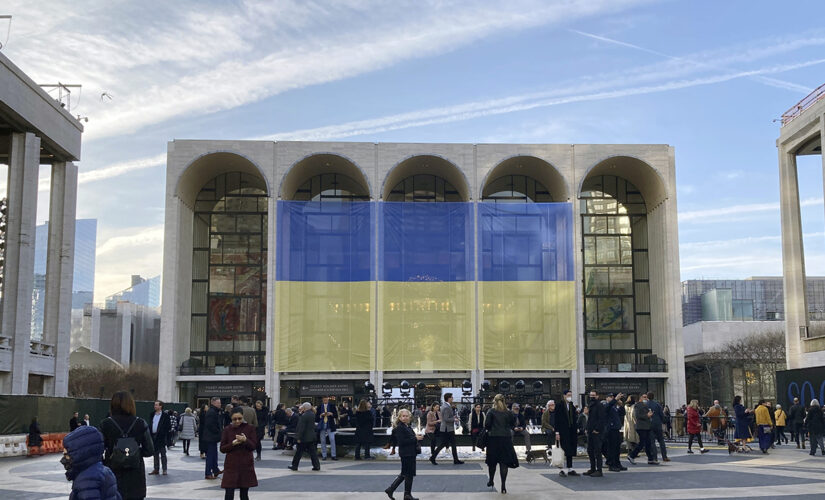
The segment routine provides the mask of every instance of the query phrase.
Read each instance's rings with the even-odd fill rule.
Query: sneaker
[[[636,458],[629,456],[628,454],[627,459],[629,463],[634,465],[636,464],[635,459]]]
[[[569,476],[579,476],[579,475],[575,470],[571,470],[566,474]]]
[[[561,470],[559,474],[562,477],[566,477],[568,474],[563,470]]]
[[[287,468],[292,471],[297,471],[298,469],[297,467],[289,466]]]
[[[648,461],[648,465],[658,465],[660,464],[658,460],[654,460],[652,461]]]
[[[687,452],[687,454],[694,454],[694,452],[692,450],[688,449]]]
[[[705,449],[700,449],[700,453],[703,454],[708,452],[711,450]]]

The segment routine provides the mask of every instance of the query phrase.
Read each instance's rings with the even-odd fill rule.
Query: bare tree
[[[68,389],[69,396],[80,397],[108,398],[115,392],[124,390],[130,391],[137,400],[153,400],[157,398],[158,373],[156,366],[146,365],[132,365],[126,369],[116,368],[89,368],[83,367],[70,369]]]

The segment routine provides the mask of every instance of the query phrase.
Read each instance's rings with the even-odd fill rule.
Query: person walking
[[[607,445],[607,464],[611,472],[620,472],[628,469],[620,464],[620,451],[622,439],[621,429],[624,422],[625,412],[622,393],[615,395],[611,393],[606,397],[607,404],[606,408],[607,418],[607,433],[606,437]]]
[[[430,411],[427,414],[427,420],[425,433],[430,443],[431,457],[435,457],[435,449],[437,445],[436,440],[439,433],[441,419],[440,404],[436,402],[432,404]]]
[[[67,480],[73,481],[70,500],[98,499],[115,500],[123,500],[117,488],[117,481],[113,471],[102,464],[104,449],[103,435],[93,426],[77,426],[81,429],[69,433],[63,440],[63,457],[60,461],[64,467]]]
[[[634,396],[629,396],[625,405],[625,411],[623,431],[624,439],[627,444],[627,450],[633,450],[639,441],[639,437],[636,431],[636,421],[633,409],[636,401]],[[677,429],[679,424],[679,419],[677,419]]]
[[[336,452],[335,434],[337,427],[338,413],[335,405],[330,403],[328,395],[322,398],[322,403],[318,408],[316,414],[316,427],[319,432],[319,436],[322,456],[322,460],[327,461],[327,451],[326,442],[328,437],[330,444],[330,456],[333,461],[337,461]]]
[[[257,423],[256,427],[256,460],[261,460],[262,444],[266,432],[266,428],[269,416],[268,408],[264,406],[262,401],[256,400],[254,410],[256,414]]]
[[[546,448],[548,455],[552,447],[556,442],[555,417],[555,400],[549,400],[546,405],[545,410],[542,414],[541,419],[541,429],[545,436]]]
[[[130,392],[120,391],[113,395],[110,404],[110,416],[103,420],[99,426],[104,442],[104,464],[111,469],[116,478],[118,492],[123,500],[142,499],[146,497],[146,477],[144,459],[154,455],[153,441],[148,434],[148,424],[142,419],[136,416],[136,409],[134,400]],[[140,450],[130,450],[130,459],[123,460],[122,452],[115,453],[119,440],[132,438]]]
[[[810,438],[810,455],[814,456],[818,445],[821,451],[821,455],[825,456],[825,441],[822,436],[825,436],[825,420],[823,417],[823,412],[818,399],[812,399],[810,405],[805,421]]]
[[[805,408],[800,403],[799,398],[794,398],[794,403],[789,410],[788,417],[791,428],[791,439],[795,440],[798,450],[800,447],[800,440],[801,442],[801,449],[805,449],[805,445],[806,437],[802,430],[806,414]]]
[[[301,405],[299,410],[301,414],[298,420],[295,436],[297,444],[292,463],[288,468],[293,471],[297,471],[299,463],[304,451],[309,453],[313,471],[320,471],[320,464],[316,451],[316,440],[315,423],[316,417],[309,402],[305,402]]]
[[[240,489],[240,500],[248,500],[248,492],[249,488],[258,486],[254,465],[253,452],[256,448],[257,442],[257,428],[245,422],[242,409],[237,408],[230,417],[231,424],[223,429],[221,436],[220,451],[225,454],[224,468],[221,486],[225,491],[224,500],[234,500],[234,489]]]
[[[587,437],[588,443],[587,450],[590,462],[590,469],[582,475],[594,477],[602,477],[602,451],[605,434],[608,426],[607,421],[606,406],[599,400],[599,396],[597,390],[591,390],[589,395],[588,406]]]
[[[220,443],[223,427],[223,418],[221,412],[221,398],[216,396],[211,398],[210,403],[210,407],[203,418],[204,422],[202,433],[202,439],[205,445],[206,451],[205,479],[210,480],[216,479],[222,472],[218,467],[218,444]]]
[[[651,419],[650,438],[652,444],[651,448],[655,462],[657,459],[657,455],[655,443],[658,442],[662,457],[663,462],[669,462],[670,460],[667,456],[667,450],[664,438],[663,428],[665,421],[662,405],[655,400],[655,396],[653,392],[647,392],[648,406],[652,413]]]
[[[206,458],[207,447],[205,442],[203,438],[204,433],[203,430],[206,415],[209,410],[209,405],[204,405],[202,409],[199,411],[198,420],[198,446],[201,460]]]
[[[485,429],[487,430],[486,463],[488,467],[488,474],[489,478],[487,486],[494,488],[494,480],[496,468],[499,468],[501,484],[501,494],[507,494],[506,481],[509,468],[515,468],[519,466],[512,439],[512,430],[515,425],[514,414],[506,408],[503,394],[497,394],[494,398],[492,407],[488,412],[485,418]]]
[[[180,437],[182,441],[184,455],[189,456],[189,452],[191,440],[195,438],[198,427],[198,421],[193,413],[191,408],[187,407],[184,412],[180,417]]]
[[[754,412],[756,421],[757,430],[757,434],[759,442],[759,447],[763,454],[767,454],[773,440],[773,437],[771,424],[770,411],[767,406],[765,400],[760,400]]]
[[[441,437],[441,442],[430,457],[430,461],[433,465],[437,465],[436,458],[440,451],[448,445],[452,447],[453,462],[456,466],[465,463],[458,459],[457,449],[455,437],[455,414],[452,406],[453,398],[452,393],[445,393],[444,396],[445,405],[442,411],[440,427]]]
[[[785,427],[787,419],[787,415],[782,408],[781,404],[777,404],[776,409],[774,413],[776,425],[776,444],[781,445],[784,439],[785,444],[789,443],[788,439],[784,432]]]
[[[576,410],[573,400],[573,392],[567,389],[564,393],[564,400],[562,404],[558,405],[554,415],[556,435],[559,440],[565,455],[565,467],[560,472],[560,476],[564,477],[571,476],[578,476],[578,474],[573,468],[573,459],[577,453],[577,417]]]
[[[653,413],[648,406],[648,398],[647,394],[641,394],[639,401],[635,403],[633,412],[636,423],[635,428],[638,435],[639,441],[636,446],[627,456],[629,462],[635,465],[635,460],[643,448],[647,456],[649,465],[658,465],[659,463],[652,449],[653,445],[650,434],[651,425],[651,420]]]
[[[734,397],[734,411],[736,420],[735,425],[735,435],[734,437],[737,443],[744,444],[747,440],[751,438],[750,426],[751,416],[751,411],[749,408],[745,408],[741,403],[742,397],[738,395]]]
[[[518,403],[513,403],[511,409],[514,415],[515,425],[513,430],[514,434],[522,435],[523,436],[525,448],[527,453],[530,453],[531,449],[531,445],[530,434],[527,428],[529,422],[525,414],[520,412],[520,407]]]
[[[470,417],[470,429],[472,444],[472,450],[475,451],[479,432],[484,428],[485,414],[482,412],[482,408],[480,404],[476,404],[474,407]]]
[[[158,475],[161,467],[163,475],[167,475],[167,458],[166,449],[171,431],[171,420],[169,414],[163,411],[163,402],[156,400],[154,403],[154,413],[149,416],[150,432],[153,442],[154,451],[153,460],[153,471],[148,475]]]
[[[725,445],[725,436],[724,431],[725,425],[723,412],[718,400],[714,400],[714,403],[711,407],[705,414],[709,421],[709,425],[711,433],[716,439],[718,445]]]
[[[702,433],[701,418],[699,414],[698,400],[691,400],[691,401],[686,410],[687,430],[689,437],[687,454],[693,454],[692,445],[695,438],[698,442],[700,453],[703,454],[710,450],[705,449],[702,442],[701,431]]]
[[[37,416],[32,418],[30,423],[28,437],[28,448],[37,448],[39,449],[42,445],[42,441],[41,432],[38,421]]]
[[[364,450],[364,458],[368,460],[373,459],[370,451],[371,445],[374,439],[374,422],[370,411],[371,407],[371,403],[364,397],[360,402],[354,417],[355,427],[355,440],[356,444],[355,451],[355,460],[361,460],[360,453],[362,446]]]
[[[178,413],[168,409],[167,413],[170,419],[170,425],[168,434],[166,442],[168,447],[174,447],[177,440],[178,420]]]
[[[419,441],[423,439],[423,435],[417,435],[410,426],[412,415],[410,411],[406,409],[401,409],[397,415],[397,420],[392,432],[392,438],[394,443],[398,448],[398,454],[401,460],[401,469],[400,473],[389,487],[385,491],[388,497],[393,500],[393,494],[402,481],[405,483],[404,500],[419,500],[411,495],[414,477],[416,474],[416,457],[420,450]]]

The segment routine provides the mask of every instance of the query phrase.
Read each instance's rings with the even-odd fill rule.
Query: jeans
[[[637,433],[639,437],[639,441],[636,446],[628,455],[629,457],[634,459],[638,456],[642,449],[644,449],[647,455],[648,461],[654,461],[656,458],[652,450],[652,443],[649,429],[637,429]]]
[[[206,465],[205,476],[217,475],[220,470],[218,467],[218,442],[206,442]]]
[[[657,458],[657,454],[655,445],[655,441],[658,441],[662,456],[663,459],[667,459],[667,451],[664,439],[663,432],[661,425],[656,426],[652,426],[650,432],[651,450],[655,461]]]
[[[320,436],[320,440],[321,452],[324,459],[326,459],[327,455],[326,438],[329,437],[331,452],[331,457],[335,459],[336,455],[335,432],[328,429],[330,428],[324,428],[319,431]]]
[[[590,471],[602,471],[602,457],[603,437],[601,433],[593,432],[588,432],[588,445],[587,449],[590,462]]]

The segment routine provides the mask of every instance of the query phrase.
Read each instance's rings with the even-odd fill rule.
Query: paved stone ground
[[[508,496],[516,498],[608,498],[631,497],[635,500],[672,499],[821,499],[825,498],[825,456],[810,457],[807,452],[790,446],[779,446],[768,455],[758,453],[728,455],[726,450],[716,449],[705,455],[687,455],[684,446],[669,448],[672,462],[650,467],[641,459],[635,467],[626,463],[628,472],[606,473],[604,478],[562,478],[544,463],[523,464],[508,476]],[[356,462],[349,458],[322,462],[321,472],[312,472],[307,457],[302,460],[299,473],[285,469],[292,457],[266,448],[262,461],[255,463],[260,487],[250,490],[250,498],[317,498],[321,491],[324,499],[347,498],[386,498],[382,490],[388,486],[400,467],[396,456],[388,458],[379,450],[379,460]],[[461,450],[467,464],[455,467],[444,451],[438,467],[420,457],[413,493],[422,499],[499,498],[501,494],[486,487],[486,467],[476,454]],[[0,498],[19,500],[66,499],[70,492],[70,483],[66,481],[57,454],[33,458],[0,458]],[[169,475],[148,477],[148,499],[218,499],[224,497],[218,481],[204,481],[204,462],[196,455],[185,457],[180,445],[169,450]],[[574,464],[580,472],[587,469],[588,461],[578,458]]]

